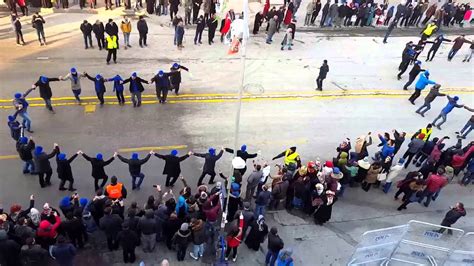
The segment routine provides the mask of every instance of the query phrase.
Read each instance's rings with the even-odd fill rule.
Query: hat
[[[163,76],[164,72],[161,70],[159,70],[158,73],[159,76]]]
[[[414,64],[421,65],[421,61],[418,60],[414,62],[416,63]]]
[[[457,96],[455,96],[453,97],[454,101],[458,101],[459,99],[459,97]]]
[[[183,231],[184,231],[188,230],[189,224],[188,223],[185,223],[181,224],[180,230]]]
[[[98,80],[102,78],[103,77],[99,74],[97,74],[95,78],[97,79],[95,80]]]
[[[97,153],[96,158],[98,160],[102,160],[103,159],[103,155],[101,153]]]
[[[19,142],[22,144],[26,144],[28,141],[29,140],[25,137],[20,137]]]
[[[22,94],[20,93],[15,93],[14,96],[17,100],[18,99],[22,97]]]
[[[240,189],[240,185],[237,183],[233,182],[232,184],[231,182],[231,190],[234,191],[238,191]]]
[[[65,160],[66,158],[66,154],[62,153],[61,152],[58,156],[58,159],[61,160]]]
[[[21,205],[17,204],[15,204],[11,206],[10,211],[12,213],[19,212],[21,209]]]
[[[88,199],[86,198],[80,198],[79,203],[81,204],[79,205],[83,207],[86,206],[88,203]]]
[[[430,75],[430,72],[427,70],[425,70],[424,73],[427,77],[428,76]]]
[[[215,149],[213,148],[209,148],[208,152],[210,152],[208,153],[214,156],[215,154]]]
[[[335,192],[331,191],[332,190],[327,190],[326,193],[328,195],[335,195]]]
[[[9,115],[8,118],[9,121],[11,122],[15,120],[15,117],[11,115]]]
[[[44,76],[40,76],[40,79],[41,83],[47,83],[48,82],[48,78]]]
[[[200,199],[204,200],[207,199],[208,196],[206,192],[201,192],[200,197]]]
[[[121,81],[123,80],[121,76],[117,74],[114,78],[115,79]]]
[[[311,161],[309,161],[307,165],[307,168],[314,168],[316,166],[315,162]]]
[[[338,180],[342,178],[343,176],[343,174],[338,167],[334,167],[333,169],[333,173],[331,175],[333,178]]]
[[[246,167],[246,163],[245,162],[242,158],[238,157],[234,157],[236,158],[232,159],[232,165],[234,169],[244,169]]]
[[[176,156],[178,155],[178,151],[174,149],[174,150],[171,151],[171,155]]]
[[[404,158],[400,158],[398,162],[398,164],[399,164],[403,165],[405,161],[405,159]]]
[[[132,154],[131,158],[136,160],[137,158],[138,160],[138,153],[132,153]]]
[[[317,183],[315,186],[316,189],[320,189],[323,190],[324,189],[324,185],[320,183]]]
[[[42,153],[43,151],[43,147],[41,146],[36,146],[35,151],[35,155],[38,155]]]
[[[49,229],[47,228],[51,226],[51,224],[48,220],[44,220],[40,222],[39,227],[39,228],[44,230],[45,229]]]
[[[76,73],[77,72],[76,68],[72,67],[70,70],[71,73]]]
[[[369,159],[370,158],[366,157],[361,160],[357,161],[357,163],[359,166],[360,167],[366,170],[370,168],[370,164]]]
[[[424,139],[425,138],[425,134],[424,133],[420,133],[419,135],[418,133],[418,138],[420,139]]]
[[[331,168],[333,168],[334,167],[333,162],[329,161],[326,161],[324,165],[325,166]]]
[[[247,148],[247,147],[245,144],[241,146],[240,150],[243,152],[245,152]]]
[[[298,171],[299,175],[301,176],[305,176],[307,173],[307,168],[305,166],[301,166],[299,170]]]
[[[66,207],[70,205],[71,204],[69,196],[64,196],[66,197],[63,197],[59,203],[59,206],[62,207]]]
[[[138,73],[134,72],[130,75],[133,77],[137,77],[137,74]]]
[[[175,63],[171,66],[174,68],[178,68],[181,66],[177,63]]]

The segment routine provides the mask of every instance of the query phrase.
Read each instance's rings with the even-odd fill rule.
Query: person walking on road
[[[247,150],[247,144],[246,146],[245,144],[241,146],[240,150],[237,150],[236,155],[237,153],[237,157],[239,157],[243,159],[245,163],[246,162],[248,158],[249,159],[257,157],[258,154],[256,153],[248,153]],[[245,166],[244,168],[239,170],[242,176],[245,174],[247,167]],[[234,153],[234,150],[229,148],[225,148],[224,150],[229,153]]]
[[[285,48],[285,46],[288,50],[292,50],[292,46],[293,40],[292,34],[293,30],[290,28],[289,27],[286,31],[285,35],[281,43],[281,48],[282,52]]]
[[[105,104],[104,95],[106,91],[105,82],[107,81],[104,77],[99,74],[98,73],[95,77],[91,77],[88,73],[84,73],[87,78],[91,81],[94,82],[94,88],[101,107]]]
[[[124,45],[125,49],[133,47],[130,44],[130,34],[132,30],[132,28],[131,23],[127,17],[124,17],[124,19],[121,23],[121,28],[124,38]]]
[[[130,78],[124,80],[122,84],[130,83],[129,88],[129,90],[131,94],[131,98],[133,103],[133,107],[140,107],[141,105],[141,97],[142,93],[144,90],[143,84],[142,83],[148,84],[149,82],[139,77],[138,77],[136,72],[133,72]]]
[[[157,74],[150,80],[150,83],[155,83],[156,94],[159,101],[162,104],[166,103],[166,100],[168,92],[170,86],[169,79],[169,73],[166,73],[161,70],[159,70]]]
[[[397,76],[398,80],[400,80],[403,74],[407,69],[411,61],[414,60],[414,59],[416,55],[415,48],[414,50],[415,46],[411,41],[406,44],[404,49],[402,53],[402,60],[398,68],[399,72],[400,71]]]
[[[267,44],[271,44],[272,42],[272,38],[275,33],[277,30],[277,24],[278,16],[276,15],[268,21],[269,25],[270,26],[268,26],[266,42]]]
[[[78,104],[79,103],[81,102],[80,96],[81,92],[81,84],[80,79],[84,77],[86,77],[86,75],[82,73],[78,73],[75,67],[72,67],[69,73],[64,76],[59,78],[63,81],[70,80],[71,84],[71,89]]]
[[[22,135],[22,125],[17,121],[15,116],[9,115],[7,124],[9,128],[11,137],[13,138],[13,140],[17,142]]]
[[[409,79],[406,84],[405,84],[403,88],[404,90],[408,90],[408,86],[410,86],[419,74],[421,72],[425,71],[425,70],[421,68],[421,61],[416,60],[414,65],[410,72],[409,73]]]
[[[129,165],[129,171],[132,178],[132,190],[136,190],[135,189],[139,190],[145,176],[141,171],[141,166],[146,163],[154,153],[155,152],[151,151],[150,152],[145,158],[141,159],[138,158],[138,153],[132,153],[131,159],[127,159],[123,157],[119,154],[117,152],[116,156],[123,162]],[[138,178],[138,183],[137,181]]]
[[[433,42],[433,44],[428,52],[426,61],[428,62],[433,60],[438,50],[443,42],[451,42],[451,40],[444,38],[445,37],[441,34],[436,37],[436,38]]]
[[[14,30],[15,30],[16,38],[16,42],[18,46],[21,46],[26,45],[26,44],[23,37],[22,29],[22,25],[19,17],[17,16],[12,18],[13,22],[12,22]],[[21,44],[20,42],[21,39]]]
[[[396,28],[398,23],[398,20],[394,19],[389,25],[388,27],[385,35],[383,41],[384,44],[387,43],[387,40],[394,28]]]
[[[117,63],[117,55],[118,43],[118,39],[116,35],[110,35],[106,37],[106,48],[108,52],[106,60],[106,63],[109,64],[112,57],[115,64]]]
[[[74,160],[79,154],[79,152],[78,152],[72,156],[68,159],[67,160],[66,154],[60,152],[59,145],[57,148],[56,156],[57,170],[58,178],[61,180],[59,186],[59,190],[62,191],[67,190],[64,186],[67,180],[69,184],[68,190],[72,192],[77,190],[73,187],[74,181],[73,175],[72,173],[71,164]]]
[[[278,254],[284,247],[284,243],[283,241],[278,234],[278,231],[276,227],[272,227],[268,235],[268,249],[265,260],[265,265],[267,265],[274,266],[277,259]]]
[[[40,97],[44,100],[46,108],[52,113],[55,113],[52,106],[51,101],[52,95],[52,91],[50,86],[50,82],[59,81],[61,80],[58,78],[49,78],[45,76],[40,76],[37,82],[36,83],[32,85],[32,89],[34,89],[39,88],[40,92]]]
[[[208,33],[208,41],[209,45],[212,45],[214,43],[213,38],[214,40],[216,30],[218,26],[218,22],[215,16],[215,14],[211,14],[211,17],[208,21],[207,19]],[[194,13],[194,8],[193,11]]]
[[[218,160],[220,159],[223,154],[224,149],[222,148],[220,152],[216,156],[216,150],[213,148],[209,148],[208,153],[193,153],[194,156],[200,157],[205,159],[205,163],[204,164],[202,173],[198,180],[198,182],[197,186],[203,185],[202,184],[202,182],[205,176],[208,175],[210,176],[209,184],[214,184],[214,179],[216,175],[215,169],[215,165]]]
[[[24,161],[23,174],[28,174],[28,173],[33,175],[37,174],[33,160],[33,155],[32,153],[35,148],[35,142],[34,142],[32,137],[27,138],[25,137],[20,137],[20,138],[16,145],[16,149],[18,153],[21,160]]]
[[[33,27],[34,28],[35,28],[40,46],[46,45],[46,42],[44,30],[44,25],[46,22],[42,16],[37,12],[32,16],[32,20],[31,23]]]
[[[449,51],[448,56],[448,61],[451,61],[459,50],[461,49],[464,43],[468,43],[472,44],[474,43],[470,41],[466,39],[465,40],[465,35],[462,35],[453,40],[454,43],[451,50]]]
[[[458,138],[465,139],[470,132],[471,132],[474,127],[474,115],[472,115],[465,125],[461,130],[456,132]],[[465,109],[471,112],[474,112],[474,108],[471,108],[467,106],[464,106]]]
[[[436,82],[432,80],[428,79],[430,74],[428,70],[425,70],[425,71],[420,74],[419,73],[419,78],[415,86],[415,90],[414,93],[410,96],[408,100],[414,105],[415,105],[414,101],[421,95],[421,92],[427,85],[432,84],[436,84]]]
[[[88,49],[89,47],[94,48],[92,42],[92,25],[86,20],[84,20],[80,27],[80,29],[83,35],[85,47],[85,49]]]
[[[471,43],[469,50],[466,54],[465,57],[462,62],[470,62],[471,59],[473,54],[474,54],[474,43]]]
[[[322,91],[323,84],[323,80],[326,79],[327,75],[328,71],[329,73],[329,68],[327,60],[324,60],[322,65],[319,69],[319,74],[316,80],[317,87],[316,90]]]
[[[15,93],[14,96],[13,105],[16,110],[15,117],[18,115],[23,119],[22,124],[23,128],[24,128],[30,133],[34,133],[31,129],[31,119],[27,111],[29,104],[26,100],[26,96],[27,97],[29,93],[35,89],[32,88],[28,90],[23,94],[19,93]]]
[[[176,95],[178,95],[180,87],[180,84],[182,80],[181,75],[181,70],[184,70],[189,72],[189,69],[177,63],[174,63],[170,69],[169,76],[171,77],[169,77],[171,88],[172,89],[174,89]]]
[[[440,131],[441,129],[441,125],[446,122],[447,118],[447,115],[455,108],[461,108],[465,106],[463,105],[461,105],[456,102],[460,99],[459,98],[458,96],[451,97],[448,95],[447,94],[448,101],[447,105],[443,108],[438,116],[433,120],[432,124],[438,128]],[[443,120],[440,123],[436,124],[439,118]]]
[[[137,29],[139,33],[139,44],[142,49],[143,47],[143,46],[147,47],[147,40],[148,28],[147,23],[143,16],[140,16],[138,21],[137,24]]]
[[[96,20],[95,24],[92,27],[92,31],[94,32],[97,42],[97,44],[99,48],[99,50],[105,49],[106,48],[105,43],[105,31],[103,23],[99,20]]]
[[[428,39],[430,37],[436,32],[437,32],[439,28],[438,27],[436,23],[436,20],[435,20],[432,22],[427,24],[423,30],[422,29],[421,36],[421,40],[424,41]]]
[[[39,177],[39,181],[41,188],[51,185],[52,168],[50,163],[49,160],[50,159],[54,157],[58,151],[58,144],[54,143],[54,147],[53,151],[49,154],[47,154],[43,151],[43,147],[41,146],[36,146],[35,149],[33,157],[34,165],[34,167]]]
[[[103,160],[103,155],[100,153],[97,154],[95,158],[91,158],[86,154],[81,151],[77,152],[82,155],[85,159],[91,163],[92,167],[92,172],[91,174],[94,179],[94,187],[96,192],[99,188],[103,188],[107,182],[108,181],[108,177],[105,172],[104,167],[110,164],[115,158],[113,157],[106,161]],[[99,185],[99,179],[102,179],[102,182],[100,186]]]
[[[450,207],[450,209],[446,214],[444,218],[441,223],[441,226],[447,227],[451,227],[453,224],[457,222],[460,217],[466,216],[466,211],[464,208],[464,204],[460,202],[457,202],[454,207]],[[443,233],[446,229],[444,228],[440,228],[439,233]],[[448,229],[448,234],[452,235],[452,230]]]
[[[436,98],[437,97],[442,96],[446,96],[446,94],[442,93],[439,92],[439,88],[442,86],[438,84],[435,84],[430,90],[430,91],[424,100],[424,104],[418,109],[417,108],[416,113],[420,114],[423,118],[426,112],[431,109],[431,102],[433,102]]]
[[[244,201],[249,202],[252,200],[254,194],[256,189],[260,182],[260,181],[263,177],[263,173],[261,165],[257,164],[254,164],[254,169],[252,173],[247,177],[247,182],[246,193]]]
[[[197,45],[197,43],[202,44],[201,40],[202,36],[202,33],[205,27],[205,21],[203,16],[201,15],[196,22],[196,30],[194,40],[194,44]]]
[[[190,150],[186,155],[178,157],[178,151],[176,150],[172,150],[170,154],[166,155],[162,155],[157,153],[154,153],[155,156],[161,159],[165,160],[165,164],[163,172],[164,175],[166,175],[166,181],[165,186],[168,187],[173,187],[175,182],[176,182],[181,172],[180,163],[186,159],[191,155],[193,154]]]
[[[123,105],[125,104],[125,100],[123,92],[124,91],[123,80],[121,76],[119,75],[117,75],[112,78],[106,80],[109,81],[113,81],[113,92],[115,92],[118,100],[119,105]]]

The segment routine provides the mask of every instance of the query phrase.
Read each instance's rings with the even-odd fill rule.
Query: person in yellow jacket
[[[427,142],[432,133],[432,127],[433,127],[431,123],[430,123],[425,127],[427,128],[423,128],[419,129],[415,134],[414,133],[411,139],[412,140],[418,136],[420,134],[424,134],[424,136],[423,141]]]
[[[111,57],[113,56],[114,63],[118,63],[116,62],[117,56],[117,51],[118,45],[117,41],[117,36],[113,35],[110,35],[106,37],[106,48],[108,51],[107,58],[106,60],[107,64],[110,64]]]
[[[109,199],[114,200],[119,200],[123,199],[127,197],[127,191],[123,183],[118,182],[117,177],[112,175],[111,180],[111,184],[107,185],[105,190],[105,194]]]
[[[436,32],[437,32],[438,28],[437,24],[435,19],[433,22],[427,24],[425,28],[423,29],[421,33],[422,33],[421,40],[424,41],[426,40]]]
[[[284,163],[287,167],[291,165],[295,166],[296,167],[295,169],[300,167],[301,166],[301,162],[299,154],[296,151],[296,147],[290,147],[290,148],[271,159],[274,160],[282,157],[284,157]]]
[[[126,17],[124,17],[124,19],[121,23],[121,28],[122,32],[123,32],[125,49],[127,49],[127,47],[132,47],[130,44],[129,37],[130,39],[130,35],[132,28],[130,20]]]

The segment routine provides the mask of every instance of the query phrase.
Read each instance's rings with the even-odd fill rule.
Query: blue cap
[[[171,155],[176,156],[178,153],[178,151],[176,150],[172,150],[171,153]]]
[[[88,199],[86,198],[80,198],[79,203],[81,204],[79,205],[83,207],[86,206],[88,203]]]
[[[22,144],[26,144],[28,141],[29,140],[25,137],[20,137],[19,142]]]
[[[426,76],[429,76],[430,74],[428,70],[425,70],[424,73]]]
[[[64,196],[61,200],[59,204],[60,207],[66,207],[70,205],[71,204],[70,199],[70,197],[68,196]]]
[[[118,81],[123,81],[122,77],[121,76],[117,74],[114,78],[120,80]]]
[[[158,73],[158,75],[162,76],[163,74],[164,76],[164,72],[161,70],[159,70]]]
[[[76,68],[72,67],[70,70],[71,73],[76,73],[77,72]]]
[[[172,67],[174,68],[178,68],[181,66],[177,63],[174,63]]]
[[[215,154],[215,149],[213,148],[209,148],[208,152],[210,152],[208,153],[214,156]]]
[[[421,65],[422,62],[418,60],[414,62],[416,63],[414,64]]]
[[[40,76],[40,79],[41,83],[47,83],[48,82],[48,78],[44,76]]]
[[[341,173],[340,169],[338,167],[334,167],[333,170],[333,174],[336,174],[337,175]]]
[[[96,158],[98,160],[102,160],[103,159],[103,155],[101,153],[97,153]]]
[[[15,93],[14,96],[17,100],[18,99],[22,97],[22,94],[20,93]]]
[[[9,115],[8,118],[9,121],[11,122],[15,120],[15,117],[11,115]]]
[[[35,150],[35,154],[38,155],[42,153],[43,151],[43,147],[41,146],[36,146]]]
[[[99,74],[97,74],[95,78],[98,80],[102,78],[103,77]]]
[[[245,144],[241,146],[240,150],[243,152],[245,152],[247,148],[247,147]]]
[[[131,158],[134,159],[138,159],[138,153],[132,153]]]
[[[131,76],[133,77],[137,77],[137,73],[135,72],[133,72]]]
[[[58,156],[58,159],[61,160],[65,160],[66,158],[66,154],[62,153],[61,152]]]
[[[453,97],[454,101],[458,101],[459,99],[459,97],[457,96],[455,96]]]

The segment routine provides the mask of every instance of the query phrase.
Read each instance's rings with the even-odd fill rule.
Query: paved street
[[[6,117],[13,112],[10,101],[14,92],[27,90],[41,75],[55,77],[66,74],[72,66],[92,74],[100,73],[107,77],[120,73],[124,77],[135,71],[148,80],[159,69],[167,70],[174,61],[190,68],[190,73],[183,72],[182,94],[178,97],[171,96],[167,105],[157,105],[152,85],[146,87],[144,105],[140,108],[116,105],[111,85],[107,87],[107,104],[103,107],[97,106],[92,82],[82,80],[85,103],[81,105],[74,104],[68,82],[52,83],[56,114],[51,114],[44,108],[37,92],[32,92],[30,112],[32,118],[35,141],[49,151],[56,141],[69,156],[80,149],[91,156],[101,151],[106,159],[118,150],[126,157],[133,151],[139,151],[142,158],[151,149],[164,154],[176,148],[181,155],[189,151],[204,152],[210,147],[232,147],[234,140],[234,121],[236,109],[236,95],[240,82],[240,57],[227,55],[227,47],[218,41],[211,47],[205,43],[195,47],[192,42],[194,29],[186,30],[185,48],[179,52],[172,44],[173,33],[166,18],[149,17],[149,48],[139,49],[137,31],[131,33],[132,49],[119,49],[117,65],[105,65],[105,51],[85,50],[78,26],[85,18],[92,22],[98,18],[106,20],[109,14],[95,14],[47,14],[46,35],[50,44],[44,48],[38,45],[29,25],[25,27],[27,47],[16,47],[6,19],[0,19],[0,78],[0,134],[4,139],[0,144],[0,203],[5,209],[15,201],[26,206],[30,194],[36,194],[37,207],[49,201],[54,207],[67,192],[57,191],[59,180],[53,175],[53,186],[40,190],[37,177],[21,174],[22,162],[15,157],[16,151],[6,126]],[[444,97],[437,98],[424,119],[415,113],[416,108],[406,101],[410,92],[403,92],[402,88],[407,79],[408,71],[399,82],[396,75],[404,44],[410,40],[417,41],[418,37],[393,37],[384,45],[381,37],[363,36],[359,37],[320,32],[297,32],[293,51],[279,51],[283,32],[274,36],[274,45],[266,45],[262,30],[259,35],[250,38],[245,73],[245,83],[249,84],[242,107],[239,142],[247,144],[249,152],[258,152],[259,159],[267,160],[291,146],[297,146],[304,162],[317,159],[331,160],[339,143],[347,137],[353,139],[368,132],[381,133],[396,129],[411,134],[433,120],[447,101]],[[467,216],[460,219],[456,226],[466,231],[474,231],[472,198],[473,186],[460,187],[455,179],[428,208],[412,203],[403,213],[395,210],[400,203],[393,200],[394,186],[387,196],[379,189],[372,189],[367,193],[359,188],[349,188],[343,197],[335,204],[331,221],[321,227],[299,212],[280,211],[267,214],[267,224],[278,227],[286,247],[293,248],[295,265],[345,265],[364,231],[404,224],[413,219],[438,224],[450,206],[459,201],[466,203]],[[432,79],[440,83],[449,95],[459,95],[461,104],[474,107],[474,69],[471,63],[461,63],[469,48],[466,44],[451,63],[445,60],[451,44],[443,44],[433,62],[424,63],[427,48],[422,56],[423,67],[430,70]],[[163,161],[154,157],[142,168],[146,177],[140,191],[132,191],[127,165],[117,160],[105,169],[109,176],[117,175],[130,191],[126,202],[138,201],[140,206],[154,191],[152,184],[164,184]],[[92,246],[81,252],[77,265],[122,265],[121,252],[107,252],[104,238],[98,237]],[[473,114],[464,109],[454,109],[441,131],[434,129],[433,137],[451,136],[447,146],[455,144],[455,134]],[[78,191],[83,197],[91,197],[93,193],[90,163],[79,157],[72,165]],[[184,262],[176,263],[176,255],[161,244],[153,255],[137,252],[137,257],[148,265],[157,265],[162,258],[170,258],[172,265],[197,265],[187,256]],[[191,157],[182,163],[183,175],[194,190],[204,162],[201,158]],[[240,248],[236,265],[263,265],[266,241],[259,252],[250,251],[244,244]],[[329,60],[330,69],[323,92],[316,92],[314,82],[323,59]],[[230,173],[231,154],[226,154],[217,164],[217,169],[226,174]],[[374,144],[368,148],[371,155],[378,151],[378,140],[374,139]],[[395,160],[406,150],[407,140]],[[456,32],[450,31],[447,38],[456,38]],[[172,191],[178,192],[183,186],[178,183]],[[423,102],[419,97],[417,107]]]

